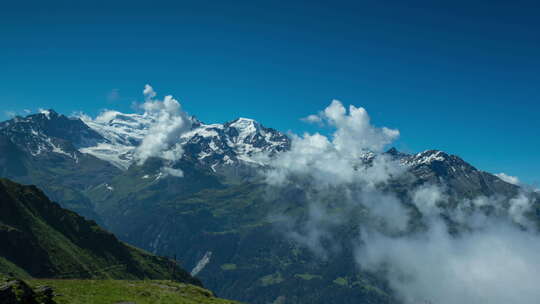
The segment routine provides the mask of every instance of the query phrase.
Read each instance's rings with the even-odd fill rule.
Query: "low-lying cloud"
[[[449,234],[446,226],[440,221],[434,221],[428,231],[417,235],[395,238],[380,234],[364,235],[363,245],[359,246],[356,256],[359,264],[364,269],[377,271],[384,267],[391,286],[406,303],[431,303],[444,304],[467,303],[488,303],[492,304],[513,303],[536,303],[540,296],[540,291],[537,287],[537,283],[540,278],[540,266],[537,255],[540,245],[537,235],[525,232],[507,223],[502,224],[494,221],[481,229],[455,236]]]
[[[496,196],[452,197],[444,179],[435,184],[420,181],[407,170],[407,166],[382,151],[400,135],[398,130],[373,126],[365,109],[353,106],[346,109],[341,102],[335,100],[321,112],[305,117],[303,121],[336,128],[331,137],[317,133],[292,136],[291,150],[280,154],[268,161],[271,169],[266,171],[265,178],[270,187],[302,189],[308,212],[302,220],[279,214],[280,224],[286,236],[311,250],[323,258],[329,258],[334,250],[332,243],[339,239],[334,228],[354,220],[360,226],[357,236],[347,241],[354,243],[356,261],[360,269],[383,274],[398,297],[407,304],[424,303],[536,303],[540,296],[536,283],[540,281],[540,264],[536,256],[540,247],[536,226],[530,219],[534,197],[531,191],[523,188],[511,197]],[[499,178],[513,184],[520,184],[517,178],[499,174]],[[398,191],[392,187],[398,182],[407,187]]]

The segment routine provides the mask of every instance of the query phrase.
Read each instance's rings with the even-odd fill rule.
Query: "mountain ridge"
[[[76,161],[77,152],[88,154],[108,162],[125,171],[134,162],[132,152],[142,140],[152,122],[152,118],[147,115],[132,113],[128,114],[116,111],[108,111],[94,119],[84,115],[76,117],[68,117],[49,109],[37,114],[32,114],[25,117],[16,117],[8,121],[0,122],[0,133],[12,139],[16,138],[14,131],[28,136],[13,142],[22,148],[26,147],[19,142],[35,142],[29,139],[28,134],[40,137],[41,133],[28,126],[33,122],[37,122],[38,127],[42,125],[44,121],[55,121],[55,119],[72,122],[72,126],[63,133],[56,129],[45,131],[44,135],[51,137],[43,140],[50,145],[48,151],[69,156]],[[226,122],[222,124],[205,124],[192,115],[192,129],[181,136],[177,141],[183,146],[186,157],[196,160],[215,171],[215,167],[243,163],[263,165],[259,161],[251,157],[262,152],[272,155],[289,150],[291,141],[287,135],[274,129],[266,127],[253,119],[241,117]],[[448,154],[441,150],[426,150],[413,154],[403,153],[393,147],[384,153],[400,159],[403,164],[413,167],[428,165],[441,160],[451,161],[458,165],[470,166],[471,170],[478,170],[457,156]],[[113,145],[122,160],[113,160],[99,152],[107,149],[106,145]],[[35,157],[35,150],[26,146],[27,150]],[[68,141],[59,143],[62,147],[54,145],[57,140]],[[75,133],[82,130],[82,134],[77,137]],[[13,128],[21,123],[23,127]],[[66,146],[67,152],[61,149]],[[368,152],[365,157],[371,157]]]
[[[310,216],[309,198],[310,180],[287,180],[283,188],[266,185],[264,173],[271,169],[271,163],[262,162],[257,155],[275,156],[292,150],[291,138],[281,132],[265,127],[251,119],[241,118],[222,124],[205,124],[192,117],[192,128],[179,136],[177,143],[182,143],[183,156],[172,162],[153,156],[140,165],[130,157],[146,134],[150,118],[139,114],[110,113],[95,119],[83,118],[103,139],[95,146],[78,148],[79,162],[52,149],[37,156],[23,150],[4,135],[4,145],[1,140],[5,129],[0,129],[0,164],[22,163],[22,168],[3,168],[4,175],[12,176],[15,180],[38,184],[45,192],[59,195],[55,199],[64,206],[77,211],[104,224],[122,240],[152,252],[169,255],[177,254],[187,267],[195,267],[206,255],[210,260],[200,273],[201,278],[220,295],[254,303],[271,303],[285,297],[284,303],[323,303],[328,302],[355,303],[359,300],[375,304],[397,302],[387,284],[376,274],[349,266],[356,263],[346,239],[355,239],[361,223],[369,221],[364,211],[355,209],[345,215],[352,218],[332,230],[338,237],[334,240],[343,251],[336,260],[324,260],[290,237],[283,237],[293,229],[303,229]],[[386,165],[397,166],[406,173],[405,178],[393,177],[380,191],[394,194],[405,201],[404,205],[413,213],[416,230],[422,227],[422,213],[410,203],[409,190],[431,185],[439,187],[451,200],[444,208],[451,210],[462,202],[480,196],[512,199],[520,191],[520,187],[506,182],[494,175],[477,169],[459,157],[439,150],[428,150],[413,154],[407,154],[392,148],[382,153],[365,153],[359,156],[358,164],[376,165],[379,157],[391,159]],[[324,206],[333,212],[342,212],[341,202],[346,199],[337,187],[316,192],[322,195]],[[92,152],[120,147],[116,158],[130,165],[121,168],[84,151],[97,146]],[[165,174],[164,166],[182,172],[182,177]],[[123,161],[118,157],[123,153],[129,153]],[[504,209],[505,201],[500,201],[500,207]],[[325,243],[326,247],[333,248],[333,244]]]

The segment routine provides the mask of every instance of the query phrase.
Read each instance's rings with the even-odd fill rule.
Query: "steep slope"
[[[515,185],[507,183],[494,175],[477,169],[456,155],[451,155],[439,150],[428,150],[415,154],[410,154],[402,153],[393,148],[386,152],[386,153],[398,159],[416,177],[418,182],[434,184],[444,184],[452,196],[465,197],[474,197],[480,195],[490,196],[495,195],[513,196],[517,194],[519,187]]]
[[[84,196],[82,192],[89,187],[103,184],[122,171],[114,166],[91,155],[82,153],[77,150],[83,147],[96,144],[104,138],[91,129],[79,119],[70,118],[50,110],[41,113],[30,115],[24,118],[19,117],[0,123],[0,170],[1,176],[26,184],[34,184],[43,189],[50,198],[65,207],[89,218],[98,219],[88,198]]]
[[[16,272],[34,277],[81,278],[99,277],[141,279],[145,278],[162,279],[173,279],[194,284],[200,284],[200,282],[181,269],[174,266],[166,259],[152,255],[118,241],[115,236],[99,227],[92,221],[88,221],[74,213],[64,209],[52,202],[35,186],[23,186],[5,179],[0,179],[0,239],[3,244],[0,248],[0,272]]]

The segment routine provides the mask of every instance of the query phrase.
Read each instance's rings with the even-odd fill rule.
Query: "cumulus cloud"
[[[498,177],[502,180],[506,182],[511,184],[518,185],[520,184],[518,177],[508,175],[504,173],[499,173],[494,175]]]
[[[348,112],[341,102],[337,100],[333,100],[331,104],[323,111],[319,113],[319,117],[330,125],[337,128],[332,141],[337,150],[345,152],[357,157],[366,152],[379,152],[386,146],[399,137],[399,130],[391,129],[385,127],[379,128],[373,126],[370,122],[370,118],[366,110],[361,107],[349,106]]]
[[[267,172],[267,181],[271,184],[281,184],[288,181],[289,177],[297,175],[310,176],[320,182],[329,185],[348,183],[360,180],[372,184],[385,180],[391,176],[399,174],[401,170],[399,164],[382,155],[372,158],[373,154],[379,152],[399,136],[399,131],[384,127],[380,128],[371,125],[369,116],[365,110],[351,105],[347,111],[340,101],[333,100],[329,106],[318,114],[308,116],[307,120],[313,122],[323,122],[336,129],[330,137],[318,133],[312,134],[306,133],[301,136],[293,134],[290,150],[269,161],[272,170]],[[369,161],[371,166],[364,166],[364,161]]]
[[[141,143],[135,151],[135,157],[139,164],[143,164],[149,157],[158,157],[172,162],[181,158],[183,154],[183,150],[179,143],[180,136],[191,129],[191,121],[187,113],[183,111],[179,102],[170,95],[165,96],[163,100],[155,99],[156,93],[151,86],[147,84],[143,91],[145,98],[145,102],[139,106],[144,110],[144,115],[152,117],[152,122],[148,130]]]
[[[143,90],[143,94],[145,97],[147,101],[149,101],[151,100],[157,95],[153,88],[153,87],[148,84],[146,84]]]

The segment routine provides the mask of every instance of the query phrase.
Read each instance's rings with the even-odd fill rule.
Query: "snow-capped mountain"
[[[108,111],[93,119],[87,116],[67,117],[52,110],[45,110],[39,113],[13,119],[0,123],[0,134],[34,157],[40,157],[51,154],[60,157],[66,157],[77,163],[81,155],[89,155],[105,161],[125,171],[135,161],[135,152],[145,137],[155,120],[150,114],[127,114],[115,111]],[[181,157],[214,172],[222,172],[230,168],[261,166],[261,156],[273,155],[290,149],[290,139],[284,134],[274,129],[265,127],[253,119],[241,118],[222,124],[206,124],[191,116],[191,129],[180,135],[177,140],[184,152]],[[485,189],[486,180],[494,180],[497,186],[503,181],[488,173],[478,170],[460,158],[437,150],[428,150],[415,154],[402,153],[393,148],[386,153],[399,160],[402,165],[409,167],[409,171],[420,178],[433,181],[439,178],[449,178],[468,187],[472,184],[478,189]],[[368,164],[376,155],[368,152],[362,160]]]
[[[256,282],[272,273],[284,273],[282,260],[272,258],[283,257],[289,261],[298,261],[301,268],[284,268],[291,276],[283,281],[307,283],[297,273],[332,274],[310,282],[328,284],[335,291],[336,272],[328,272],[322,263],[305,263],[307,255],[294,253],[302,247],[291,247],[290,238],[283,242],[272,223],[267,223],[268,215],[280,210],[291,214],[309,214],[307,200],[312,199],[295,185],[282,187],[274,198],[264,183],[250,179],[252,172],[259,172],[262,156],[282,153],[290,149],[291,141],[284,133],[265,127],[251,119],[241,118],[222,124],[205,124],[192,117],[184,130],[169,144],[183,148],[182,158],[165,168],[162,160],[154,157],[140,166],[135,165],[137,152],[159,122],[149,114],[130,114],[108,111],[94,119],[84,116],[70,118],[49,110],[24,117],[17,117],[0,124],[0,175],[22,183],[38,185],[45,193],[63,206],[92,219],[99,220],[125,241],[162,254],[178,253],[182,260],[194,265],[206,251],[213,251],[213,260],[205,274],[209,282],[228,280],[231,286],[240,286],[244,289],[264,293],[267,289]],[[436,150],[429,150],[410,155],[391,148],[386,154],[407,169],[405,174],[397,176],[381,189],[404,199],[405,204],[410,196],[409,190],[425,184],[440,186],[444,194],[451,198],[442,208],[450,213],[460,202],[480,196],[515,198],[520,188],[491,174],[478,170],[457,156]],[[238,271],[251,275],[249,280],[238,280],[222,267],[226,263],[239,264]],[[329,269],[348,269],[353,255],[346,255],[333,259]],[[357,237],[358,226],[349,226],[348,221],[338,221],[346,224],[335,231],[347,232],[343,237]],[[368,165],[382,154],[367,152],[360,156],[359,162]],[[535,193],[529,200],[534,201],[534,217],[538,218],[540,199]],[[167,175],[163,168],[170,170],[182,170],[182,178]],[[348,278],[370,278],[366,275],[351,273]],[[338,192],[327,196],[329,200],[340,197]],[[310,287],[317,291],[326,285]],[[346,291],[365,289],[341,288]],[[413,220],[422,220],[420,215]]]
[[[409,154],[400,152],[394,148],[386,152],[386,153],[399,160],[402,165],[408,167],[408,171],[421,180],[436,184],[444,179],[444,184],[448,185],[451,192],[460,192],[461,194],[472,193],[482,193],[486,195],[503,192],[506,193],[515,193],[518,187],[512,184],[506,182],[493,174],[479,170],[456,155],[451,155],[439,150],[428,150],[414,154]]]
[[[23,150],[28,152],[33,156],[40,156],[50,152],[67,156],[77,161],[79,152],[78,150],[86,147],[95,145],[103,140],[102,136],[90,128],[80,120],[76,118],[70,118],[57,113],[53,110],[42,110],[41,113],[29,115],[25,117],[16,117],[8,121],[0,123],[0,128],[2,135],[10,139],[16,145]]]
[[[262,153],[272,154],[289,149],[290,143],[288,137],[279,131],[265,127],[252,119],[242,118],[223,124],[205,124],[192,117],[192,127],[190,131],[181,135],[178,139],[184,150],[184,157],[197,161],[201,164],[209,166],[214,172],[217,168],[239,164],[257,164],[256,156]],[[144,114],[126,114],[113,111],[109,111],[94,119],[82,115],[80,120],[104,139],[91,146],[82,147],[80,151],[107,161],[122,169],[126,169],[135,161],[134,154],[136,149],[147,134],[154,120],[151,116]]]
[[[126,114],[114,111],[108,111],[94,119],[83,115],[80,118],[88,127],[102,136],[103,140],[91,146],[85,147],[80,149],[81,152],[90,154],[98,158],[109,162],[122,169],[127,169],[134,161],[134,152],[136,148],[142,141],[153,121],[151,117],[138,114]]]
[[[222,124],[214,124],[208,125],[198,122],[195,123],[192,130],[182,136],[181,141],[187,154],[195,158],[200,162],[210,166],[215,172],[218,167],[241,163],[256,164],[261,164],[257,160],[257,156],[263,153],[271,155],[290,149],[290,141],[288,137],[282,133],[273,129],[267,128],[252,119],[244,118],[238,118],[236,120]]]

